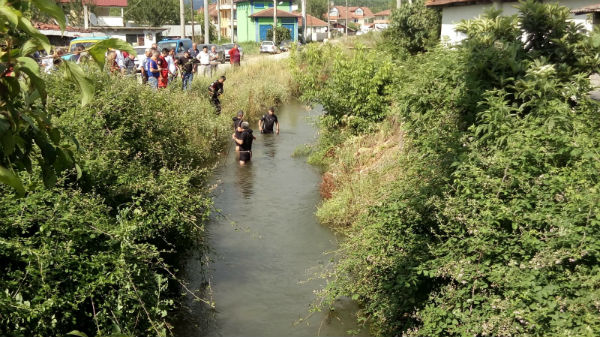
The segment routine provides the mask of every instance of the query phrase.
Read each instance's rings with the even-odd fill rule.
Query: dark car
[[[229,62],[230,58],[229,52],[233,47],[234,44],[233,43],[229,43],[227,44],[223,44],[221,47],[223,48],[225,56],[225,60]],[[238,45],[238,48],[240,52],[240,59],[243,60],[244,52],[243,54],[243,49],[242,47]]]
[[[209,52],[210,52],[213,45],[214,47],[215,45],[218,56],[218,61],[222,63],[225,63],[226,59],[226,54],[222,46],[214,44],[210,44],[206,45],[207,44],[201,44],[203,45],[198,45],[199,50],[202,50],[205,46],[207,47]]]

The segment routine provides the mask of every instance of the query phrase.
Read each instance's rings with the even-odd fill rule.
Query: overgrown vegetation
[[[130,79],[112,76],[87,68],[91,82],[96,83],[96,92],[88,105],[82,108],[74,86],[55,74],[45,78],[48,97],[46,108],[52,124],[64,131],[63,142],[75,139],[79,147],[72,152],[81,170],[66,169],[52,188],[44,188],[39,165],[32,163],[32,172],[19,172],[27,191],[23,198],[16,198],[12,189],[4,185],[0,186],[0,287],[0,336],[62,336],[76,329],[90,336],[100,336],[118,332],[133,336],[158,336],[171,335],[170,323],[183,293],[188,291],[176,276],[189,249],[204,250],[204,226],[211,209],[206,183],[207,174],[231,135],[231,115],[240,108],[255,116],[266,107],[287,100],[293,91],[285,64],[271,62],[254,64],[228,74],[223,101],[223,115],[217,118],[206,96],[208,79],[194,81],[192,92],[182,93],[180,87],[157,92]],[[203,302],[202,290],[189,289]],[[262,85],[254,85],[260,76]]]
[[[328,46],[307,48],[304,53],[294,55],[294,74],[307,99],[325,106],[327,113],[321,122],[321,138],[309,160],[326,168],[322,190],[326,199],[317,214],[323,222],[334,226],[348,237],[341,246],[338,263],[322,296],[332,302],[338,296],[350,296],[362,305],[361,319],[369,323],[375,335],[389,336],[486,335],[597,335],[600,331],[598,318],[600,233],[598,165],[598,103],[589,99],[589,74],[598,70],[600,40],[596,34],[588,38],[569,18],[568,8],[528,1],[520,4],[520,15],[506,18],[494,12],[460,26],[468,38],[455,48],[435,48],[394,63],[391,78],[381,85],[377,102],[370,97],[371,91],[345,91],[337,82],[336,73],[344,73],[349,87],[353,82],[376,78],[377,71],[363,72],[362,65],[352,64],[354,57],[361,60],[366,52],[370,63],[385,64],[391,56],[375,51],[349,50]],[[364,118],[365,127],[356,128],[343,116],[360,115],[361,108],[374,105],[378,118]],[[329,97],[310,90],[315,86]]]

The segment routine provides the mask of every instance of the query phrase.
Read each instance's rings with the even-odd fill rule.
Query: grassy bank
[[[598,103],[589,99],[589,73],[598,70],[599,45],[569,23],[569,9],[526,1],[522,4],[519,17],[501,17],[495,12],[460,27],[468,39],[453,48],[431,48],[425,53],[410,55],[408,49],[392,61],[393,67],[383,72],[390,62],[389,45],[367,50],[359,46],[311,46],[293,58],[293,71],[305,99],[322,104],[327,112],[320,122],[321,136],[308,160],[325,168],[321,190],[325,199],[317,212],[319,219],[347,236],[338,253],[338,262],[322,295],[325,303],[332,303],[340,296],[349,296],[361,305],[360,320],[369,323],[375,336],[598,335],[598,309],[600,243],[598,167]],[[522,42],[523,29],[530,40]]]
[[[44,188],[39,172],[42,168],[32,162],[32,174],[22,173],[22,180],[28,184],[28,195],[17,200],[9,188],[0,185],[0,286],[3,290],[0,296],[0,336],[62,336],[75,329],[94,337],[118,332],[133,336],[162,336],[171,334],[170,317],[182,297],[182,281],[175,276],[190,249],[205,250],[204,229],[212,208],[206,184],[213,165],[230,138],[232,114],[241,108],[256,116],[266,107],[287,100],[292,92],[287,65],[275,61],[255,64],[227,74],[222,116],[215,116],[206,96],[207,80],[195,80],[193,92],[183,93],[176,89],[156,92],[131,80],[112,77],[89,68],[89,75],[96,85],[96,95],[89,105],[81,108],[76,89],[58,76],[47,78],[48,110],[55,124],[65,130],[64,144],[73,150],[79,167],[61,175],[53,188]]]

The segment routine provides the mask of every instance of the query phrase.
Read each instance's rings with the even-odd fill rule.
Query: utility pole
[[[402,2],[402,0],[396,0],[396,6],[398,9],[401,8]]]
[[[191,5],[191,27],[192,41],[194,41],[195,37],[194,17],[194,9],[193,0],[190,1]]]
[[[205,45],[210,43],[210,39],[209,20],[210,20],[209,16],[208,5],[208,0],[204,0],[204,41]]]
[[[221,0],[217,0],[216,9],[217,7],[217,40],[220,41],[221,39],[221,21],[220,4]]]
[[[302,6],[302,19],[303,25],[302,29],[303,31],[303,37],[304,41],[302,42],[306,43],[307,39],[307,35],[306,37],[307,31],[307,24],[306,5],[306,1],[308,0],[301,0]]]
[[[272,32],[274,45],[275,45],[275,48],[277,48],[276,33],[277,23],[277,0],[273,0],[274,4],[274,14],[273,12],[274,23]]]
[[[84,29],[89,29],[89,14],[88,7],[85,3],[83,6],[84,22]]]
[[[345,3],[345,32],[346,38],[348,35],[348,0],[346,0]]]
[[[185,38],[185,15],[184,11],[185,9],[184,4],[184,0],[180,0],[180,24],[181,34],[181,38]]]
[[[234,6],[233,0],[230,0],[230,15],[231,33],[231,43],[234,43],[234,10],[233,6]]]
[[[328,39],[331,39],[331,34],[330,17],[330,2],[331,1],[327,0],[327,6],[328,4],[327,11],[327,25],[328,29],[327,31],[328,35]]]

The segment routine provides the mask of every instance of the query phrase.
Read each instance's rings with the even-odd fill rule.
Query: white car
[[[260,53],[273,53],[271,54],[277,53],[277,49],[273,41],[262,41],[260,47]]]

